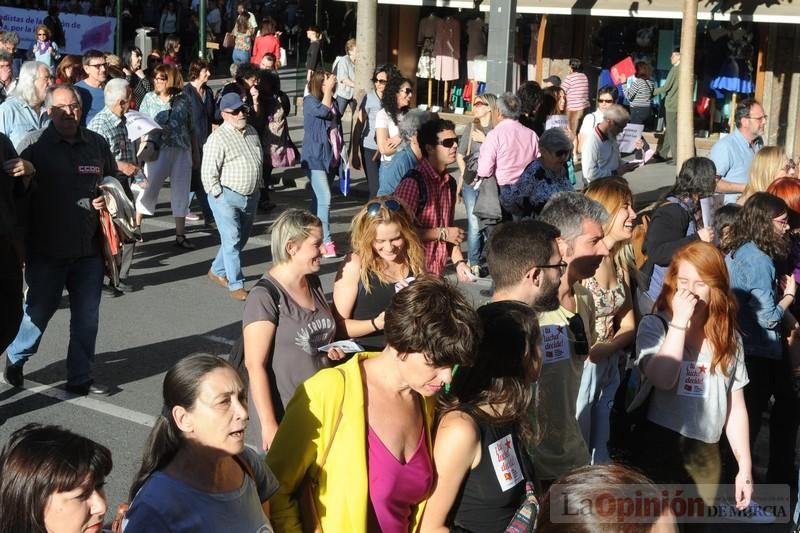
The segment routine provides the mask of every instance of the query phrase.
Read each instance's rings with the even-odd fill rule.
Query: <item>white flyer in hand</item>
[[[569,124],[567,115],[552,115],[547,118],[545,126],[545,131],[553,128],[569,129]]]
[[[724,194],[716,193],[711,196],[705,198],[701,198],[700,203],[703,223],[704,227],[709,228],[713,227],[714,218],[714,214],[717,209],[723,205]]]
[[[351,340],[341,340],[320,347],[319,351],[323,352],[327,352],[333,348],[339,348],[342,352],[347,353],[352,353],[363,352],[364,348],[357,343]]]
[[[628,124],[624,129],[617,137],[620,153],[626,154],[634,152],[636,150],[635,145],[636,141],[641,138],[644,130],[644,125],[638,124]]]
[[[133,141],[138,139],[154,130],[161,130],[161,126],[153,119],[149,116],[139,111],[132,110],[125,113],[126,127],[128,134],[128,138]]]

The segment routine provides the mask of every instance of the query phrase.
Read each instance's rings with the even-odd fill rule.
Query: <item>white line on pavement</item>
[[[232,346],[234,343],[234,341],[221,336],[213,335],[201,335],[200,338],[229,346]]]
[[[50,385],[42,384],[25,379],[25,390],[19,394],[12,396],[9,400],[13,402],[34,394],[38,394],[75,405],[103,414],[115,417],[147,427],[153,427],[157,417],[89,397],[77,396],[58,387],[64,386],[64,381]]]

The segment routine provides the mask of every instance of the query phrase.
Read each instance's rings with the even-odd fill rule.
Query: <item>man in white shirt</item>
[[[613,85],[608,85],[601,88],[598,93],[597,102],[597,109],[593,112],[588,114],[584,117],[579,130],[579,146],[578,153],[581,153],[584,145],[588,136],[598,124],[602,122],[604,118],[604,111],[617,102],[618,94],[618,90]]]
[[[604,119],[595,126],[592,131],[586,138],[586,142],[582,151],[582,174],[587,183],[595,179],[616,175],[620,176],[637,167],[637,163],[624,163],[621,158],[619,147],[616,138],[626,127],[630,119],[629,113],[622,106],[614,104],[608,107],[604,113]]]

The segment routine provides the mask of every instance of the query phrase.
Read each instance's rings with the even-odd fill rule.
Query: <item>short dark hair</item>
[[[451,367],[457,364],[467,366],[472,364],[475,352],[481,337],[481,329],[477,314],[460,290],[445,279],[423,274],[393,296],[385,313],[385,331],[386,344],[402,354],[423,353],[434,367]]]
[[[50,496],[57,492],[71,491],[83,487],[93,489],[110,474],[113,464],[109,449],[87,438],[57,426],[47,426],[36,424],[28,424],[13,433],[0,456],[0,531],[17,532],[45,531],[44,522],[45,509]]]
[[[188,71],[188,76],[190,81],[193,81],[199,78],[200,74],[204,69],[208,70],[209,68],[208,62],[202,59],[196,59],[191,62]]]
[[[267,52],[262,56],[262,60],[265,58],[267,58],[273,61],[276,61],[276,58],[275,54],[271,52]]]
[[[618,90],[615,86],[611,85],[606,85],[599,89],[598,93],[598,97],[604,95],[602,94],[607,94],[611,96],[615,102],[618,100],[619,94]]]
[[[455,126],[453,122],[449,120],[439,118],[435,118],[422,124],[417,133],[417,141],[424,155],[428,156],[428,146],[436,146],[438,143],[438,134],[443,131],[455,131]]]
[[[309,27],[308,25],[307,31],[312,31],[320,35],[323,33],[320,27],[316,25],[310,25]]]
[[[94,49],[90,49],[83,54],[82,63],[85,67],[89,65],[92,59],[105,59],[105,53],[101,51]]]
[[[560,230],[548,223],[536,220],[502,223],[494,230],[488,243],[488,268],[497,289],[504,289],[515,285],[520,282],[527,272],[536,265],[542,265],[547,264],[553,254],[555,241],[560,235]]]
[[[580,72],[582,69],[582,64],[581,60],[576,58],[572,58],[569,62],[569,66],[572,71],[576,72]]]
[[[750,111],[754,105],[761,105],[758,101],[753,98],[747,98],[738,102],[735,111],[734,115],[735,121],[735,125],[737,128],[741,127],[742,119],[750,117]]]
[[[122,67],[129,67],[131,64],[132,56],[135,52],[143,61],[144,59],[141,49],[135,46],[128,46],[124,48],[121,60],[122,60]]]
[[[255,65],[249,62],[239,65],[236,75],[236,80],[245,80],[251,78],[258,77],[260,73],[260,69]]]

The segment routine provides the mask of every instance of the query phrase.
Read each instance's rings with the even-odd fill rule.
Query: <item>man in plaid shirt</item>
[[[222,97],[219,107],[224,123],[209,136],[203,150],[201,176],[221,239],[221,246],[208,273],[209,278],[229,290],[232,299],[243,301],[247,298],[240,261],[240,254],[248,239],[255,216],[262,182],[263,151],[257,131],[247,123],[247,109],[238,93],[228,93]]]
[[[99,134],[108,142],[112,155],[116,161],[119,171],[130,180],[143,175],[142,171],[136,163],[134,143],[128,137],[125,115],[129,109],[131,100],[131,92],[128,82],[124,79],[113,79],[107,83],[104,89],[105,107],[93,117],[86,128]],[[110,296],[117,297],[134,289],[128,280],[134,254],[134,241],[123,245],[122,263],[120,267],[119,282],[116,286],[109,285],[104,287],[104,293]],[[133,202],[133,198],[129,185],[128,180],[120,179],[127,196]]]
[[[425,263],[427,272],[437,275],[442,275],[449,256],[455,266],[458,279],[463,282],[472,281],[471,273],[459,246],[464,238],[464,230],[454,226],[455,188],[451,182],[455,179],[447,172],[447,166],[455,162],[458,145],[458,138],[455,133],[455,126],[451,121],[440,119],[433,119],[422,125],[417,134],[418,142],[423,152],[423,159],[403,178],[395,191],[395,195],[416,218],[416,223],[425,251]],[[424,185],[425,191],[420,191],[420,184]]]

